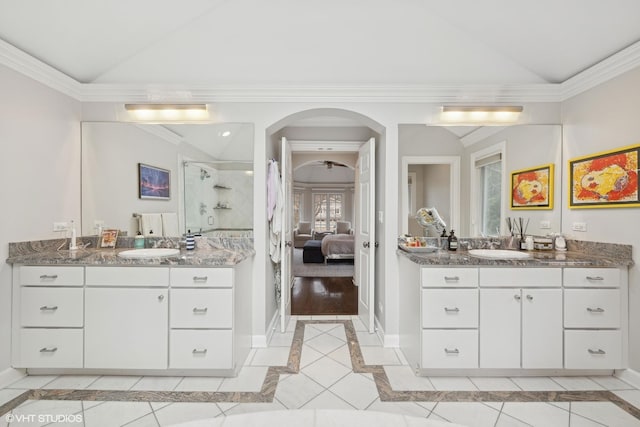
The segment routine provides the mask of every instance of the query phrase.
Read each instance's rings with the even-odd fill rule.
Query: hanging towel
[[[178,220],[177,213],[173,212],[170,212],[161,214],[162,220],[162,224],[163,236],[168,237],[179,237],[180,235],[178,224]]]
[[[161,214],[149,213],[144,214],[140,214],[140,223],[142,234],[145,236],[153,235],[158,237],[162,236],[162,218]]]

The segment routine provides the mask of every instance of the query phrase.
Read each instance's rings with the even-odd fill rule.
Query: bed
[[[321,243],[321,249],[322,253],[326,258],[327,260],[350,259],[354,259],[354,254],[355,236],[351,234],[332,234],[324,237]]]

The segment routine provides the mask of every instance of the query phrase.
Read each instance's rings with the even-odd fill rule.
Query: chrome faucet
[[[493,250],[500,246],[500,241],[496,240],[491,240],[489,243],[489,248]]]

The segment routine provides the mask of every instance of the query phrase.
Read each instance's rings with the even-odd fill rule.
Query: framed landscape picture
[[[170,171],[168,170],[140,163],[138,165],[139,189],[139,199],[153,199],[170,200]]]
[[[640,145],[636,145],[576,158],[569,160],[569,208],[576,208],[639,207],[640,203],[638,188],[638,159],[640,155]]]
[[[511,209],[515,210],[544,209],[553,209],[554,167],[553,163],[527,169],[518,170],[511,173]]]

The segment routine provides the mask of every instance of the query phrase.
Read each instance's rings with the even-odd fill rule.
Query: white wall
[[[598,152],[640,143],[640,105],[637,101],[640,97],[640,67],[632,71],[562,103],[564,158],[565,167],[569,159]],[[640,370],[640,226],[640,208],[592,209],[568,209],[566,190],[564,192],[562,217],[563,233],[580,240],[599,241],[633,245],[633,257],[635,264],[630,270],[629,296],[630,326],[629,336],[630,344],[629,365],[636,371]],[[576,233],[571,229],[573,222],[586,222],[587,232]],[[563,183],[568,183],[568,175],[566,169],[563,173]]]
[[[54,233],[51,226],[54,221],[74,221],[80,224],[80,128],[81,104],[7,68],[0,66],[0,148],[0,200],[3,207],[0,212],[0,294],[0,374],[10,366],[10,325],[11,303],[11,266],[2,262],[8,257],[8,242],[24,241],[64,237],[64,233]]]

